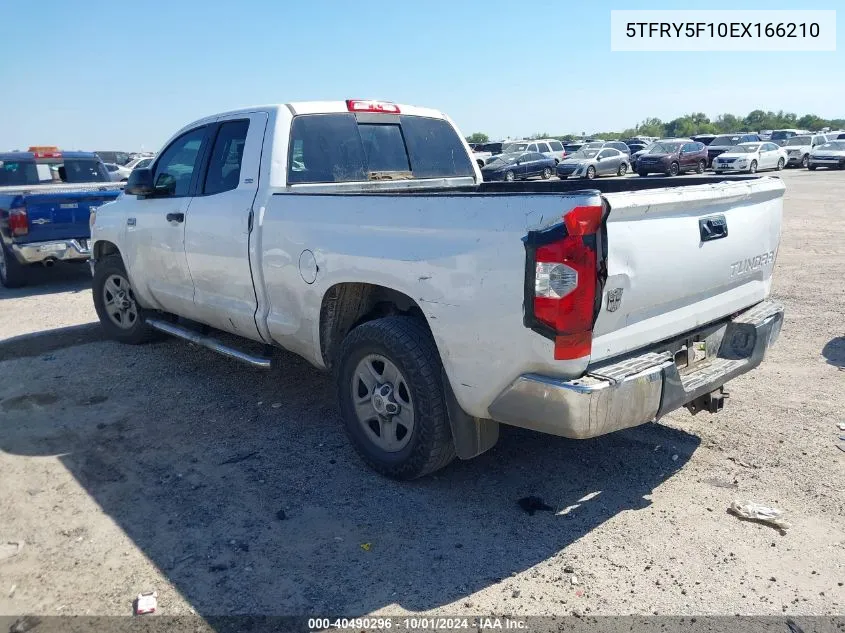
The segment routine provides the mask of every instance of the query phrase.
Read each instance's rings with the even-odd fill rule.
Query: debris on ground
[[[370,551],[372,546],[371,543],[362,543],[360,546],[363,550],[368,552]]]
[[[276,518],[281,521],[287,519],[287,516],[284,510],[282,509],[283,510],[279,510],[276,514]]]
[[[839,422],[838,425],[839,430],[845,431],[845,422]]]
[[[533,496],[530,496],[519,499],[517,503],[528,514],[533,516],[538,511],[553,511],[553,508],[545,503],[540,497]]]
[[[841,443],[836,446],[842,451],[845,452],[845,444],[844,444]]]
[[[135,601],[135,614],[138,615],[154,613],[157,607],[157,591],[142,593],[138,595]]]
[[[577,576],[576,575],[572,575],[570,578],[570,584],[574,586],[579,584],[579,581]]]
[[[762,505],[754,502],[747,502],[743,504],[738,501],[734,501],[727,511],[742,519],[762,523],[774,527],[784,534],[792,526],[782,517],[784,513],[780,510]]]
[[[225,465],[237,463],[247,460],[259,454],[259,451],[254,451],[249,453],[236,456],[222,462],[218,465]]]
[[[8,598],[12,598],[13,597],[15,593],[17,588],[17,584],[13,584],[10,589],[8,593]]]
[[[0,561],[6,560],[18,555],[22,550],[24,546],[24,541],[9,541],[0,544]]]
[[[565,573],[570,574],[574,573],[575,570],[574,569],[571,565],[566,565],[563,570],[564,572]]]
[[[13,623],[9,629],[9,633],[25,633],[37,627],[41,624],[41,619],[35,616],[24,616],[19,618]]]
[[[273,402],[271,406],[272,408],[277,409],[281,407],[283,403],[279,402]]]

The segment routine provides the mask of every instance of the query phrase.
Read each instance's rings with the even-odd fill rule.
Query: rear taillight
[[[599,272],[597,248],[597,234],[602,226],[603,206],[578,206],[565,215],[563,224],[544,231],[532,232],[525,238],[527,257],[525,319],[526,326],[554,341],[554,359],[559,360],[577,359],[591,354],[592,332],[595,315]]]
[[[11,208],[9,211],[9,217],[8,221],[9,231],[12,237],[27,235],[29,230],[28,223],[28,217],[26,209],[22,207],[17,208]]]

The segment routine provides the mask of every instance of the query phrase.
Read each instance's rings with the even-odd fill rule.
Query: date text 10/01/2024
[[[814,22],[810,23],[779,23],[711,22],[680,23],[668,22],[627,22],[626,27],[626,37],[631,38],[696,38],[700,37],[741,38],[817,38],[820,34],[820,25]]]
[[[430,617],[365,617],[363,618],[309,618],[308,627],[311,631],[335,630],[388,630],[393,629],[415,631],[425,631],[467,630],[471,628],[475,630],[524,630],[528,627],[524,620],[504,617],[458,618]]]

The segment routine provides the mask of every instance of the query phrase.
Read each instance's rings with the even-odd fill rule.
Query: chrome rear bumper
[[[64,240],[60,239],[43,242],[38,242],[10,245],[11,251],[20,263],[25,265],[42,263],[47,260],[54,261],[83,261],[88,259],[91,253],[88,239],[74,239]]]
[[[714,356],[689,371],[680,372],[672,352],[649,352],[612,364],[589,368],[584,377],[570,381],[533,374],[521,375],[498,396],[489,408],[490,417],[499,422],[570,438],[581,439],[593,437],[653,421],[701,396],[716,390],[730,380],[758,366],[779,335],[783,319],[783,306],[771,301],[764,301],[719,326],[707,329],[705,341],[708,352]]]

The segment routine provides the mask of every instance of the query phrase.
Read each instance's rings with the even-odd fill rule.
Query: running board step
[[[146,323],[151,327],[167,334],[178,337],[211,350],[228,357],[258,368],[271,369],[271,359],[267,357],[252,355],[225,344],[219,340],[195,331],[180,325],[156,319],[147,319]]]

